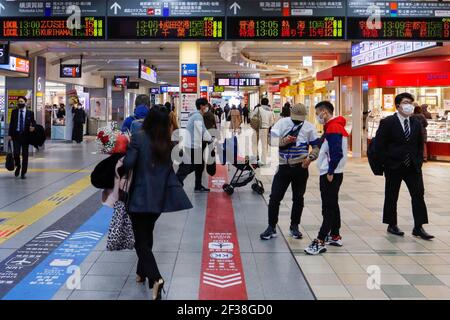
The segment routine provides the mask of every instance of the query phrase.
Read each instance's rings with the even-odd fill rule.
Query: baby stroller
[[[260,195],[264,194],[264,188],[262,182],[256,178],[255,169],[259,167],[256,165],[250,164],[249,158],[245,156],[245,159],[238,159],[237,152],[237,137],[233,136],[232,138],[226,139],[223,144],[219,148],[219,156],[220,160],[223,165],[228,164],[232,164],[236,169],[236,170],[229,184],[224,184],[222,187],[224,191],[229,195],[232,195],[234,191],[234,188],[238,188],[244,186],[253,181],[255,182],[251,186],[252,190]]]

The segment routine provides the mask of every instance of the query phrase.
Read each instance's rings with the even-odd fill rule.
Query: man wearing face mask
[[[29,133],[34,131],[34,127],[36,124],[33,112],[26,109],[27,98],[22,96],[17,98],[17,108],[12,111],[11,116],[8,137],[8,141],[12,140],[13,142],[14,160],[16,168],[15,172],[15,176],[18,177],[21,171],[21,178],[24,180],[28,165]],[[20,152],[22,152],[22,165],[20,162]]]
[[[385,199],[383,213],[383,223],[388,224],[388,232],[395,235],[402,236],[405,234],[399,228],[397,224],[397,204],[400,187],[403,180],[406,183],[412,200],[412,208],[414,220],[414,228],[412,234],[426,240],[430,240],[435,237],[426,232],[422,225],[428,223],[427,208],[424,199],[424,187],[422,173],[421,169],[423,161],[423,137],[421,124],[418,120],[411,116],[414,110],[414,97],[408,93],[403,93],[396,96],[395,101],[397,112],[393,115],[381,120],[379,128],[376,135],[376,149],[380,156],[380,161],[383,166],[386,181],[385,186]]]
[[[343,180],[343,174],[347,159],[348,134],[345,128],[346,123],[346,119],[341,116],[334,117],[334,106],[328,101],[321,101],[315,106],[317,121],[324,125],[324,133],[317,163],[320,173],[320,188],[322,204],[322,214],[323,218],[321,227],[316,238],[312,242],[304,251],[308,254],[315,255],[322,253],[326,251],[326,244],[340,247],[343,245],[342,238],[340,234],[341,223],[339,201],[339,193]]]
[[[272,127],[271,134],[272,139],[278,139],[279,143],[279,165],[278,170],[273,179],[272,186],[268,208],[268,228],[259,236],[263,240],[268,240],[276,236],[276,225],[278,221],[280,203],[283,199],[290,184],[292,191],[292,207],[291,214],[290,235],[295,239],[302,239],[302,234],[299,230],[299,226],[304,204],[304,196],[309,175],[308,168],[311,162],[317,159],[319,152],[319,143],[320,143],[315,126],[306,120],[307,110],[305,106],[299,103],[293,106],[289,117],[282,118]],[[313,148],[310,152],[310,146]]]

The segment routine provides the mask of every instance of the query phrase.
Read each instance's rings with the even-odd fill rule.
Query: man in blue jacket
[[[148,95],[143,94],[136,96],[134,115],[127,117],[123,123],[121,130],[123,133],[130,131],[131,133],[131,128],[133,121],[138,120],[144,120],[147,115],[149,111],[150,105],[150,99]]]

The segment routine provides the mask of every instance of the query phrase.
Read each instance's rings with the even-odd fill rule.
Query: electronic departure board
[[[69,29],[67,26],[67,18],[61,17],[17,17],[11,18],[0,18],[0,40],[55,40],[59,39],[68,40],[72,39],[83,40],[105,39],[104,23],[105,19],[102,17],[81,17],[81,29]]]
[[[108,39],[126,39],[169,40],[219,40],[224,39],[224,17],[200,17],[178,18],[132,17],[108,17]]]
[[[367,39],[406,40],[426,41],[431,40],[446,41],[450,40],[450,18],[381,18],[381,29],[369,28],[367,24],[367,19],[356,18],[348,18],[347,27],[348,39],[359,39],[363,40]]]
[[[227,25],[227,38],[233,40],[274,40],[281,39],[286,40],[309,39],[331,39],[340,40],[345,38],[345,17],[261,17],[255,18],[233,17],[228,19]]]
[[[216,86],[239,86],[243,87],[250,86],[259,86],[260,84],[260,79],[256,78],[216,78]]]

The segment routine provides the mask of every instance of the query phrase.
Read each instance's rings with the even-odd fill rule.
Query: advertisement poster
[[[90,117],[93,118],[98,119],[96,120],[106,121],[107,105],[107,99],[105,98],[91,98],[90,101]]]
[[[383,95],[383,107],[384,111],[395,111],[394,100],[394,95],[392,94],[387,94]]]
[[[196,110],[195,103],[197,98],[197,94],[181,94],[181,103],[180,118],[181,128],[186,128],[187,123],[188,121],[188,117],[190,113]]]
[[[12,111],[13,110],[17,107],[17,100],[19,96],[25,96],[27,99],[27,108],[29,109],[32,104],[31,98],[32,96],[32,90],[8,90],[8,97],[7,101],[8,111],[7,123],[9,123]]]

